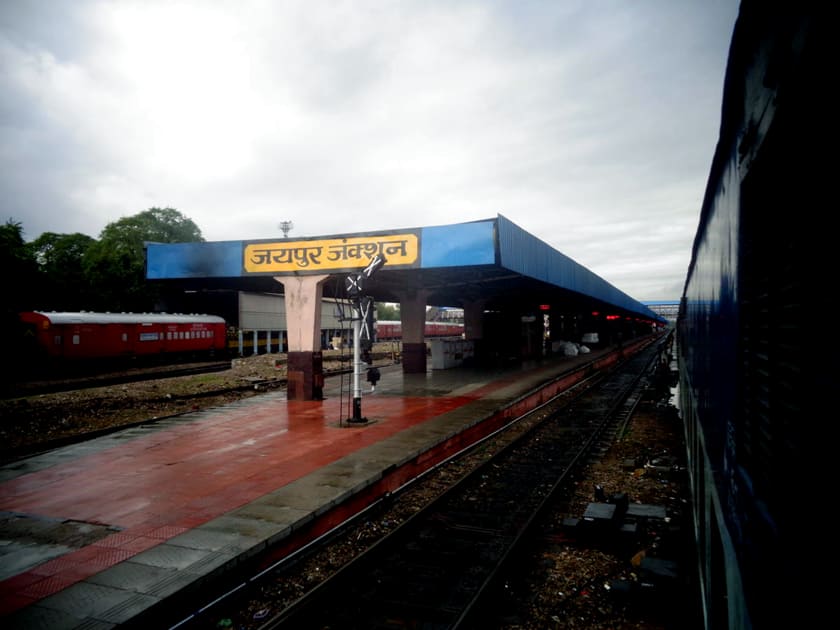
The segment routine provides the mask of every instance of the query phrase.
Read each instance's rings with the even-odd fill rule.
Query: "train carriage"
[[[464,330],[464,325],[460,323],[440,322],[430,322],[426,321],[424,328],[424,334],[425,338],[445,337],[459,337],[463,336]],[[402,325],[400,321],[393,320],[381,320],[376,322],[376,338],[381,341],[402,340]]]
[[[827,33],[828,20],[807,4],[746,2],[742,3],[728,59],[719,142],[713,160],[678,317],[679,406],[686,433],[705,627],[733,629],[811,627],[824,626],[818,574],[807,569],[825,552],[813,509],[825,499],[816,495],[827,476],[820,468],[828,460],[821,446],[831,429],[825,412],[838,385],[833,330],[818,327],[831,317],[805,320],[806,298],[832,286],[831,246],[835,240],[826,203],[834,197],[832,172],[824,153],[836,119],[830,109],[833,47]]]
[[[21,313],[20,318],[33,353],[56,362],[71,362],[110,359],[124,359],[167,355],[210,354],[226,351],[226,325],[224,319],[216,316],[156,313],[138,314],[131,313],[47,312],[32,311]]]

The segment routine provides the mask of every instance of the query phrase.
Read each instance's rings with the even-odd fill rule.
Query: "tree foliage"
[[[384,303],[376,303],[376,307],[377,319],[381,321],[400,321],[400,309],[398,304]]]
[[[83,260],[88,250],[96,241],[91,237],[80,233],[68,234],[59,234],[51,232],[45,232],[29,245],[41,275],[37,308],[44,310],[63,310],[72,311],[88,309],[93,293],[84,271]]]
[[[22,225],[10,218],[4,225],[0,226],[0,267],[3,271],[5,278],[5,292],[7,296],[3,312],[15,314],[19,311],[31,308],[32,300],[36,292],[38,273],[38,268],[31,249],[24,240]]]
[[[25,243],[21,224],[10,219],[0,227],[0,267],[3,271],[5,283],[4,290],[6,295],[0,314],[0,322],[6,342],[5,346],[10,355],[17,358],[25,356],[24,341],[24,327],[17,317],[20,311],[30,310],[37,292],[38,269],[30,247]]]
[[[100,234],[99,242],[109,247],[128,252],[132,257],[143,255],[144,242],[170,243],[185,242],[200,242],[204,241],[200,230],[193,221],[174,209],[154,207],[129,217],[124,217],[107,225]]]
[[[172,243],[177,242],[200,242],[204,240],[199,229],[194,222],[173,208],[151,208],[132,216],[125,217],[109,224],[102,230],[99,240],[91,245],[84,256],[83,264],[85,275],[97,292],[92,308],[99,310],[140,311],[153,310],[158,297],[158,290],[145,281],[145,243],[150,242]]]

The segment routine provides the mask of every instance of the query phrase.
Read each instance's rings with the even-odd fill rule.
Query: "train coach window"
[[[80,343],[80,337],[78,334],[74,334],[72,338],[72,341],[73,345],[79,345]]]
[[[58,345],[60,346],[62,342],[62,338],[60,335],[56,335],[55,337],[54,335],[54,345]]]
[[[127,342],[128,341],[128,337],[127,333],[122,333],[122,340],[123,342]]]

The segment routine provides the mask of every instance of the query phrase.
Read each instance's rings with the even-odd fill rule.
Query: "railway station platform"
[[[386,367],[374,393],[365,381],[361,406],[364,423],[349,423],[348,379],[326,378],[324,401],[289,401],[283,389],[224,406],[163,419],[0,466],[0,614],[4,628],[50,629],[131,627],[147,621],[169,605],[173,596],[201,592],[214,580],[248,566],[268,565],[302,546],[426,470],[585,377],[590,371],[617,362],[619,350],[603,348],[573,357],[554,355],[536,361],[492,370],[459,368],[404,374],[399,365]]]

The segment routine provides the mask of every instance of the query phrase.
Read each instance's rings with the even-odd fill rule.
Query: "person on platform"
[[[379,369],[375,367],[370,367],[367,371],[367,381],[371,383],[371,392],[374,392],[376,387],[377,382],[380,380],[381,376]]]

